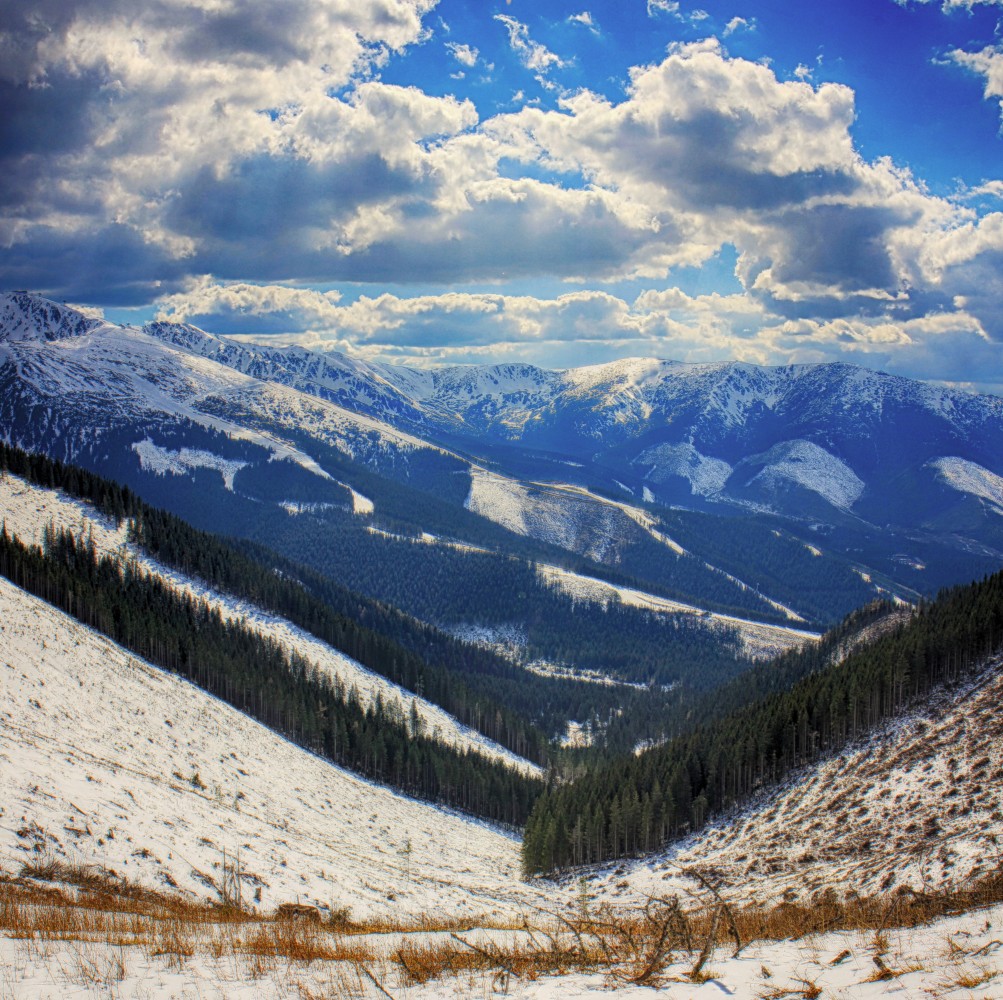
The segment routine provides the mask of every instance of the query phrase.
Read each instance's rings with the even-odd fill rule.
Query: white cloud
[[[56,286],[59,296],[120,304],[178,291],[164,308],[233,318],[258,316],[296,336],[428,361],[486,353],[494,342],[559,363],[576,337],[601,351],[775,360],[810,350],[812,330],[826,350],[916,352],[919,340],[933,358],[935,333],[913,326],[926,316],[945,317],[936,346],[961,338],[1003,337],[1003,239],[997,217],[977,213],[968,199],[935,199],[906,171],[887,160],[865,162],[853,145],[854,95],[845,85],[780,80],[769,67],[730,56],[715,39],[672,46],[660,63],[633,69],[626,97],[616,102],[586,91],[562,98],[555,111],[529,107],[482,121],[473,103],[381,82],[377,73],[388,52],[421,41],[430,2],[381,1],[382,6],[296,0],[221,5],[205,0],[133,8],[131,23],[120,16],[125,0],[93,0],[37,33],[26,20],[18,56],[0,67],[22,100],[53,99],[52,114],[31,119],[36,131],[17,137],[30,151],[0,181],[19,195],[2,224],[7,284],[45,288],[38,276],[78,282]],[[688,299],[652,293],[633,303],[588,292],[540,302],[503,296],[429,297],[422,301],[373,296],[354,304],[287,284],[420,282],[423,287],[526,278],[671,280],[671,270],[710,261],[724,243],[737,248],[742,297]],[[498,14],[520,59],[540,76],[563,64],[514,19]],[[995,87],[998,49],[962,56]],[[459,63],[480,56],[472,47],[449,43]],[[206,30],[201,38],[189,27],[196,8]],[[987,180],[978,196],[997,194],[999,181]],[[191,283],[204,272],[218,275],[218,282]],[[229,10],[242,30],[220,19]],[[651,12],[676,14],[665,2]]]
[[[948,54],[949,59],[959,65],[985,78],[984,98],[989,99],[999,99],[1001,112],[1003,116],[1003,46],[988,46],[978,52],[965,52],[957,49]]]
[[[477,48],[470,45],[451,42],[447,42],[446,46],[454,58],[464,66],[471,68],[475,66],[478,60],[479,52]]]
[[[674,0],[647,0],[647,12],[649,17],[653,17],[660,14],[666,14],[674,16],[678,15],[679,11],[679,3]]]
[[[1003,0],[894,0],[899,6],[906,7],[917,5],[926,5],[938,3],[946,14],[958,10],[971,10],[978,6],[1003,6]]]
[[[722,34],[726,37],[740,30],[753,31],[756,26],[755,19],[749,20],[743,17],[735,16],[728,21]]]
[[[986,336],[978,319],[959,308],[895,322],[881,316],[785,319],[748,294],[692,296],[675,287],[641,293],[632,302],[604,292],[582,291],[547,299],[499,294],[452,293],[405,298],[386,294],[345,303],[335,294],[283,286],[223,285],[205,277],[186,292],[163,298],[160,318],[197,321],[208,329],[224,332],[232,328],[250,331],[238,339],[345,352],[367,359],[419,365],[522,360],[553,367],[566,367],[626,356],[653,356],[689,362],[745,361],[764,365],[847,360],[914,377],[963,382],[978,370],[983,389],[1003,386],[999,347]]]
[[[493,18],[504,25],[507,30],[511,47],[526,68],[544,75],[550,68],[560,68],[566,65],[565,61],[541,44],[530,39],[527,25],[508,15],[498,14]]]

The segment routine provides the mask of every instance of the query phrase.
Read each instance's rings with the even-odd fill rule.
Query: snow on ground
[[[189,683],[153,667],[41,601],[0,578],[0,853],[6,859],[53,858],[103,866],[131,879],[166,890],[175,886],[200,898],[218,899],[223,851],[240,856],[244,896],[269,911],[280,901],[307,900],[321,906],[351,906],[353,916],[518,913],[537,893],[519,881],[518,840],[484,824],[423,804],[361,779],[306,752]]]
[[[229,620],[235,620],[289,649],[296,651],[333,679],[338,678],[348,688],[355,688],[363,705],[373,703],[379,695],[386,704],[398,703],[405,711],[415,702],[428,734],[446,743],[498,759],[527,772],[539,772],[539,768],[462,724],[439,707],[392,683],[283,618],[268,613],[252,604],[212,590],[160,564],[129,543],[125,524],[118,528],[87,504],[69,498],[57,491],[40,488],[9,474],[0,478],[0,520],[6,523],[8,532],[27,543],[41,544],[44,530],[50,524],[91,538],[99,551],[128,558],[180,591],[203,600]]]
[[[1001,859],[997,839],[1003,835],[999,790],[1003,781],[1003,658],[996,658],[981,677],[952,696],[942,695],[922,710],[840,754],[804,770],[779,791],[764,794],[760,802],[717,823],[664,853],[605,867],[596,879],[601,896],[633,905],[677,882],[676,865],[698,866],[715,872],[749,898],[774,901],[784,894],[802,901],[830,885],[864,894],[946,888],[994,870]]]
[[[848,465],[813,442],[798,439],[777,444],[763,456],[768,464],[750,481],[762,483],[770,492],[787,483],[793,483],[818,494],[835,507],[850,509],[863,492],[864,484]]]
[[[831,932],[789,941],[751,943],[735,958],[731,947],[715,949],[704,968],[708,980],[699,984],[686,981],[693,961],[681,961],[668,968],[665,982],[659,989],[613,982],[605,975],[546,976],[534,981],[510,979],[506,995],[513,1000],[572,1000],[613,996],[617,1000],[649,1000],[660,995],[672,1000],[717,1000],[726,995],[743,1000],[818,997],[822,1000],[876,1000],[893,996],[902,1000],[974,1000],[1003,997],[1000,938],[1003,927],[1003,905],[940,919],[923,928],[885,930],[883,940],[872,931]],[[397,994],[408,1000],[452,1000],[498,996],[487,982],[470,989],[466,982],[446,980]],[[875,954],[893,974],[885,979],[879,978]]]
[[[538,576],[549,585],[559,588],[573,597],[601,604],[619,601],[624,604],[661,614],[684,615],[692,616],[704,627],[735,630],[741,643],[743,655],[755,659],[765,659],[808,641],[818,641],[818,633],[788,627],[757,622],[728,615],[709,612],[692,605],[674,601],[627,587],[619,586],[552,566],[539,565]]]
[[[471,488],[465,503],[466,508],[516,533],[568,549],[600,561],[608,557],[622,535],[622,527],[617,525],[617,513],[613,505],[604,507],[580,498],[568,498],[552,485],[523,483],[475,466],[471,468]]]
[[[610,499],[573,484],[557,483],[522,482],[473,465],[471,488],[465,504],[466,508],[517,533],[563,547],[599,561],[609,561],[609,555],[627,538],[624,533],[630,531],[629,522],[638,527],[651,538],[681,556],[689,554],[676,541],[659,530],[657,520],[640,507]]]
[[[790,620],[805,623],[805,618],[793,609],[764,595],[757,589],[752,587],[737,577],[708,562],[704,562],[704,566],[709,570],[727,579],[738,587],[742,591],[755,593],[760,599]]]
[[[173,474],[184,475],[198,468],[206,468],[218,471],[222,476],[226,489],[233,491],[234,476],[249,463],[238,460],[228,460],[209,451],[184,447],[179,450],[171,450],[158,446],[148,439],[132,444],[132,450],[138,455],[142,469],[160,475]]]
[[[217,959],[202,953],[187,958],[153,953],[155,949],[70,940],[19,940],[0,937],[0,990],[8,1000],[87,1000],[112,997],[124,1000],[272,1000],[354,997],[360,1000],[488,1000],[502,995],[514,1000],[585,1000],[589,998],[703,1000],[731,996],[746,1000],[817,997],[821,1000],[878,1000],[892,996],[905,1000],[976,1000],[1000,997],[1002,905],[938,919],[928,925],[906,930],[828,932],[786,941],[749,943],[736,958],[731,947],[719,947],[708,956],[703,983],[689,981],[692,956],[668,966],[659,988],[627,984],[603,973],[527,976],[463,973],[411,987],[399,981],[399,968],[386,960],[406,941],[429,942],[430,935],[349,938],[345,943],[369,947],[377,958],[370,963],[382,983],[379,989],[346,963],[327,961],[257,961],[225,953]],[[889,972],[882,978],[876,957]]]
[[[662,483],[673,477],[681,477],[689,481],[691,494],[708,497],[721,491],[733,471],[731,466],[722,460],[703,455],[690,443],[678,444],[663,444],[652,446],[633,459],[633,464],[651,466],[645,478],[656,483]]]
[[[975,463],[956,457],[943,457],[928,463],[938,474],[938,479],[958,491],[976,496],[990,503],[997,512],[1003,514],[1003,478]]]
[[[374,512],[375,506],[372,500],[359,493],[350,487],[348,487],[351,494],[353,509],[353,513],[357,515],[369,515]]]

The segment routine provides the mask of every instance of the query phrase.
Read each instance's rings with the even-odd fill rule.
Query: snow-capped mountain
[[[501,444],[607,471],[606,486],[620,483],[665,502],[691,504],[728,503],[795,516],[809,512],[850,513],[880,522],[890,500],[901,498],[901,477],[917,478],[916,489],[947,483],[941,508],[961,499],[959,493],[988,502],[987,512],[996,513],[992,500],[964,485],[1003,474],[1003,400],[921,383],[845,364],[795,365],[770,369],[747,364],[686,364],[648,359],[632,359],[564,371],[548,371],[527,365],[461,366],[427,371],[358,362],[340,354],[233,344],[187,327],[161,323],[146,328],[153,335],[200,352],[242,372],[294,387],[427,438],[479,452]],[[892,504],[890,523],[907,523],[912,497]],[[938,472],[940,463],[965,463],[972,475],[947,477]]]
[[[219,516],[258,523],[267,512],[400,523],[500,552],[518,551],[540,561],[559,561],[562,550],[693,602],[713,599],[719,608],[776,618],[780,606],[815,621],[829,621],[883,590],[907,598],[992,569],[1003,556],[1003,401],[837,364],[762,368],[745,364],[688,364],[639,358],[563,371],[505,364],[420,370],[358,361],[339,354],[264,346],[222,338],[188,325],[158,322],[139,328],[117,326],[23,292],[0,297],[0,425],[9,441],[110,474],[201,524]],[[822,608],[798,606],[797,576],[823,579],[833,592]],[[779,561],[772,537],[787,546]]]

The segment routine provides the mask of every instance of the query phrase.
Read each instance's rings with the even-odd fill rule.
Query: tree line
[[[444,804],[505,824],[522,825],[542,784],[540,780],[487,757],[443,744],[425,733],[415,706],[381,700],[363,706],[357,692],[326,676],[304,658],[233,620],[226,620],[204,601],[179,592],[158,578],[116,558],[99,555],[91,543],[68,532],[46,528],[44,546],[27,546],[8,535],[5,524],[0,531],[0,574],[145,659],[188,680],[308,750],[364,776],[391,785],[412,796]]]
[[[712,696],[732,709],[716,718],[713,713],[666,743],[641,754],[617,757],[589,770],[571,783],[551,783],[534,808],[526,829],[522,857],[527,872],[540,872],[647,852],[702,826],[710,816],[746,802],[760,789],[777,784],[796,769],[845,746],[944,684],[966,677],[1003,643],[1003,574],[998,573],[979,582],[945,591],[933,603],[922,604],[907,621],[873,642],[840,657],[840,640],[853,632],[848,625],[814,650],[802,650],[749,673]],[[868,611],[850,620],[856,626]]]

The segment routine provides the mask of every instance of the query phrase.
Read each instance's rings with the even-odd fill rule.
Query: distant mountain
[[[638,358],[565,371],[548,371],[528,365],[462,366],[427,371],[358,362],[340,354],[233,344],[187,326],[159,323],[146,328],[151,334],[262,379],[287,385],[437,442],[498,458],[498,448],[536,453],[550,478],[554,461],[576,462],[611,489],[626,486],[640,497],[645,490],[656,501],[700,507],[725,504],[797,518],[855,516],[879,524],[940,528],[958,516],[966,526],[980,521],[996,544],[1003,496],[1003,400],[930,385],[845,364],[796,365],[769,369],[741,363],[693,365]]]
[[[447,626],[525,624],[525,610],[490,616],[491,605],[517,604],[525,585],[459,591],[456,564],[514,555],[722,613],[780,622],[826,624],[882,592],[908,599],[996,568],[1003,560],[1003,401],[835,364],[764,368],[743,364],[691,365],[640,358],[558,372],[522,365],[449,367],[428,371],[363,362],[339,354],[255,345],[217,337],[190,325],[156,322],[141,329],[114,325],[23,292],[0,297],[0,425],[11,442],[109,474],[196,522],[267,541],[366,592]],[[417,567],[441,588],[432,607],[390,567],[394,559]]]

